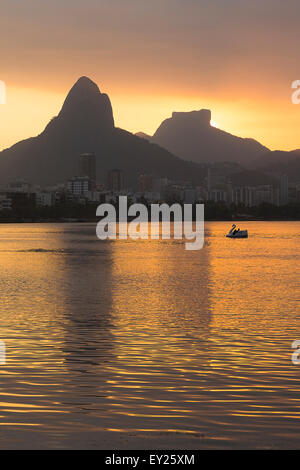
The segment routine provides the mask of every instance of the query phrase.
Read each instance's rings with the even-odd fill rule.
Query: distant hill
[[[237,137],[210,125],[211,117],[211,111],[203,109],[199,111],[185,112],[174,112],[171,118],[164,120],[150,140],[150,141],[159,145],[165,148],[174,154],[188,161],[203,162],[232,161],[247,166],[261,155],[267,152],[268,149],[253,139]]]
[[[262,185],[274,185],[278,182],[277,178],[271,176],[259,170],[244,170],[230,175],[229,179],[234,186],[253,186],[251,187]]]
[[[227,175],[240,172],[242,166],[256,168],[272,177],[285,173],[293,180],[300,180],[300,151],[288,152],[272,152],[254,140],[239,138],[215,128],[210,125],[211,114],[209,110],[204,110],[187,113],[173,113],[173,117],[163,122],[152,138],[143,132],[136,135],[115,127],[112,108],[109,97],[100,91],[97,85],[87,77],[81,77],[70,90],[57,117],[53,118],[40,135],[22,141],[5,150],[0,153],[0,183],[6,183],[18,179],[43,185],[62,183],[69,178],[78,174],[79,153],[96,152],[98,181],[105,182],[107,178],[107,170],[114,168],[124,169],[125,178],[128,186],[137,187],[137,178],[141,173],[200,184],[207,174],[207,166],[204,162],[216,165],[215,171]]]
[[[106,181],[107,170],[117,167],[123,169],[128,184],[133,185],[137,183],[137,176],[142,173],[147,173],[156,176],[166,176],[170,178],[199,182],[205,175],[205,171],[201,166],[194,163],[184,161],[157,145],[123,130],[115,127],[112,109],[109,97],[100,91],[97,85],[87,77],[81,77],[71,89],[58,116],[51,120],[43,132],[36,137],[22,141],[5,150],[0,153],[0,182],[2,183],[21,178],[33,183],[45,185],[64,182],[69,178],[78,174],[78,162],[80,153],[89,152],[95,152],[97,157],[97,169],[99,181]]]
[[[293,151],[270,151],[260,157],[254,164],[258,169],[270,175],[278,177],[281,175],[285,174],[289,176],[290,181],[296,182],[296,181],[300,182],[300,150],[295,150]]]

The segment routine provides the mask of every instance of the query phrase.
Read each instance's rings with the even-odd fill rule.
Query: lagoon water
[[[185,251],[183,241],[98,241],[94,224],[25,224],[0,226],[0,339],[7,344],[7,364],[0,366],[0,448],[7,448],[195,448],[300,448],[300,367],[291,362],[291,343],[300,338],[300,252],[300,222],[247,222],[239,225],[249,229],[250,237],[246,240],[230,240],[223,237],[231,224],[220,222],[206,223],[205,247],[199,251]]]

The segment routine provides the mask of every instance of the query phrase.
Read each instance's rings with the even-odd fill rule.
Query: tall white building
[[[280,204],[282,205],[284,205],[288,204],[289,196],[289,180],[287,175],[282,175],[280,179]]]

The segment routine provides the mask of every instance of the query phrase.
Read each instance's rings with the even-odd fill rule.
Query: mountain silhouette
[[[138,132],[136,133],[135,134],[135,135],[141,138],[143,138],[150,141],[151,140],[151,136],[143,132]]]
[[[227,161],[236,162],[242,165],[247,166],[259,156],[268,151],[268,149],[253,139],[238,137],[217,128],[211,126],[211,111],[203,109],[199,111],[185,112],[174,112],[171,118],[164,120],[150,140],[150,141],[159,145],[165,148],[174,154],[188,161],[201,162],[210,162]]]
[[[124,170],[126,180],[129,185],[136,185],[138,174],[147,173],[157,177],[166,176],[170,178],[188,180],[197,182],[204,176],[205,170],[199,165],[184,161],[162,148],[121,129],[115,127],[112,108],[109,97],[100,91],[97,85],[87,77],[81,77],[72,88],[68,94],[58,116],[52,119],[41,134],[18,143],[0,153],[0,182],[5,183],[17,179],[24,179],[29,182],[44,185],[62,183],[69,178],[78,174],[79,153],[96,152],[98,180],[105,183],[107,170],[114,168],[120,168]]]

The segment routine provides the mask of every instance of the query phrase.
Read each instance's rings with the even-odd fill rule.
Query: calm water
[[[202,251],[187,252],[182,241],[120,241],[102,242],[96,239],[94,224],[0,225],[0,263],[1,327],[0,338],[7,344],[7,364],[0,367],[0,444],[1,448],[28,447],[136,447],[140,439],[144,439],[142,446],[208,448],[253,447],[300,447],[300,367],[291,363],[291,342],[300,338],[299,279],[300,273],[299,252],[300,222],[248,222],[240,225],[250,230],[249,240],[229,240],[224,237],[230,223],[206,223],[206,245]]]

